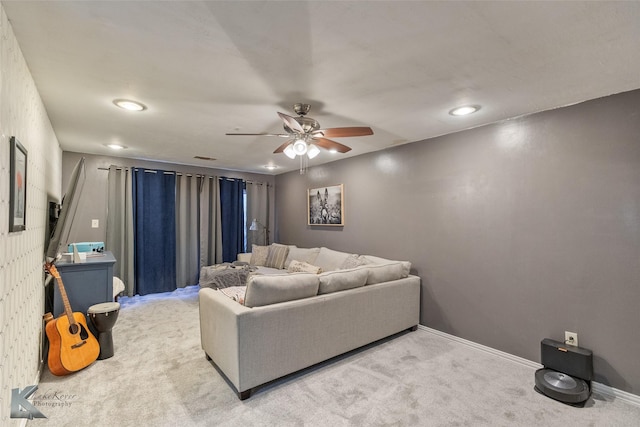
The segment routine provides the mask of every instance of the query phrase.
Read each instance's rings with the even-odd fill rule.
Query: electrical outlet
[[[99,220],[97,219],[92,219],[92,228],[99,228]]]
[[[578,334],[574,332],[565,331],[565,344],[574,346],[578,346]]]

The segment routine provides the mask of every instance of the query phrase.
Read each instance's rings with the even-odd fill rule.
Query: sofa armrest
[[[237,256],[237,261],[245,262],[250,263],[252,253],[239,253]]]
[[[207,356],[214,360],[216,364],[226,374],[229,379],[237,388],[239,384],[239,331],[238,320],[241,313],[252,310],[240,304],[216,290],[209,288],[202,288],[199,292],[199,309],[200,323],[201,345]]]

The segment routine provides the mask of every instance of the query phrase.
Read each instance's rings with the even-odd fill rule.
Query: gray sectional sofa
[[[248,278],[241,304],[220,290],[203,287],[199,292],[201,343],[206,354],[235,388],[240,399],[249,398],[252,390],[261,385],[407,329],[415,329],[419,322],[420,278],[409,274],[410,263],[333,251],[327,248],[314,248],[308,249],[289,247],[287,257],[280,252],[276,267],[260,265],[257,271],[268,274],[253,274]],[[320,273],[290,272],[284,268],[301,263],[317,268]],[[238,257],[242,259],[262,262],[252,254]],[[310,255],[301,261],[294,258],[304,258],[303,254]]]

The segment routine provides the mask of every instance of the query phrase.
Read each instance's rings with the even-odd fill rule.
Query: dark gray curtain
[[[203,177],[200,182],[199,211],[200,215],[199,223],[200,227],[199,231],[200,251],[200,267],[222,263],[222,243],[221,220],[220,198],[218,181],[218,177]]]
[[[109,167],[108,180],[107,222],[106,235],[106,250],[111,251],[117,261],[114,266],[114,276],[118,277],[125,283],[125,295],[133,296],[135,288],[134,263],[134,242],[132,184],[131,171],[127,168],[118,168],[113,165]]]
[[[134,169],[133,176],[133,202],[134,210],[133,214],[135,231],[135,273],[136,293],[142,295],[176,290],[176,265],[175,174],[162,171],[150,171],[139,169]]]
[[[220,190],[221,221],[222,229],[222,254],[223,262],[234,262],[237,258],[237,254],[244,251],[244,209],[243,207],[244,181],[240,179],[231,179],[225,178],[219,180]]]
[[[247,249],[250,253],[252,244],[261,245],[268,245],[270,238],[270,225],[269,211],[270,207],[269,194],[269,189],[267,183],[246,182],[246,201],[247,209],[246,220]],[[255,218],[258,226],[258,230],[248,230]]]
[[[202,179],[192,175],[184,175],[177,174],[176,179],[176,279],[177,286],[182,287],[198,284],[199,268],[199,254],[198,217],[199,181]]]

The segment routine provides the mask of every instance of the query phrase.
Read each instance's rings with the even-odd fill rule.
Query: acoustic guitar
[[[78,371],[90,365],[97,359],[100,349],[98,342],[88,329],[85,314],[78,312],[72,312],[71,308],[61,277],[54,264],[46,264],[45,268],[56,280],[65,309],[65,313],[47,322],[45,329],[50,343],[48,357],[48,365],[51,373],[58,376],[65,375]]]

